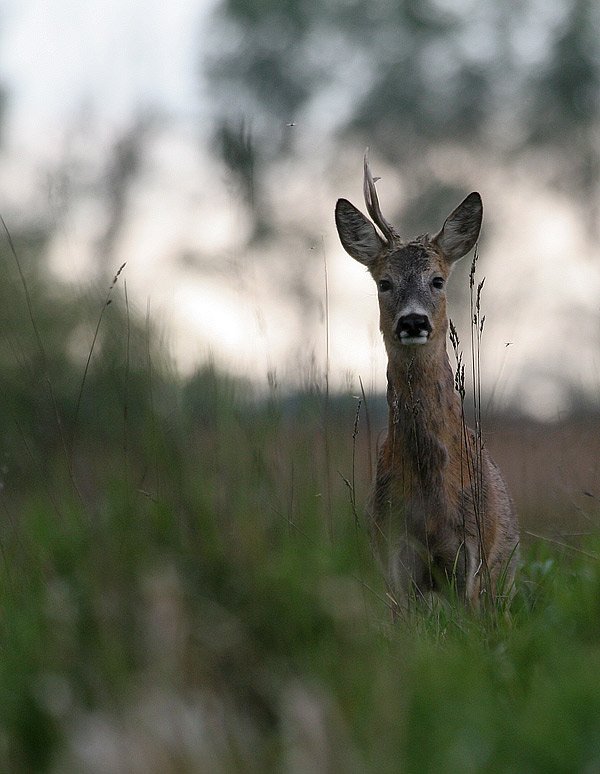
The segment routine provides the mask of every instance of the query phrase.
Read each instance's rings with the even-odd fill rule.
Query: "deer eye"
[[[382,279],[377,282],[379,291],[384,292],[391,290],[392,286],[392,284],[390,280],[384,279]]]
[[[443,289],[445,282],[444,283],[444,278],[439,276],[437,276],[432,279],[432,283],[431,283],[434,288],[439,290]]]

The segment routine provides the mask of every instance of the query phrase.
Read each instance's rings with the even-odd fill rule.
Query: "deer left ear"
[[[453,263],[461,258],[473,248],[478,238],[482,222],[483,208],[480,193],[472,192],[464,200],[447,218],[442,228],[431,240],[442,252],[449,262]]]

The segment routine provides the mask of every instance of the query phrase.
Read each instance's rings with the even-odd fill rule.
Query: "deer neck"
[[[421,472],[431,474],[430,465],[443,466],[448,457],[460,443],[461,421],[460,400],[454,388],[454,379],[445,346],[445,339],[438,343],[422,347],[403,350],[396,349],[389,352],[387,397],[389,409],[389,425],[388,442],[396,452],[400,452],[405,464],[417,466]],[[430,463],[423,468],[424,460]]]

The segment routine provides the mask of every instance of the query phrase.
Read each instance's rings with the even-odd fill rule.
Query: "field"
[[[600,557],[598,487],[600,421],[592,416],[547,427],[512,418],[490,417],[483,431],[490,448],[507,473],[522,518],[523,543],[517,591],[509,612],[473,616],[458,604],[442,603],[393,624],[385,589],[370,552],[362,514],[377,435],[385,423],[381,397],[330,394],[318,382],[291,396],[273,387],[267,396],[255,397],[249,387],[207,367],[186,381],[171,373],[149,322],[135,323],[124,294],[101,303],[60,299],[60,317],[30,280],[25,304],[17,277],[6,293],[6,309],[18,308],[22,323],[8,328],[3,340],[1,551],[0,769],[9,772],[525,772],[600,771]],[[74,310],[86,310],[88,346],[80,360],[65,355],[70,334],[81,322]]]

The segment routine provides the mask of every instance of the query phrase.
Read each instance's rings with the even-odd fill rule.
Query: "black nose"
[[[426,338],[432,330],[431,325],[427,316],[415,313],[411,313],[400,317],[397,324],[396,333],[400,339],[407,338]]]

